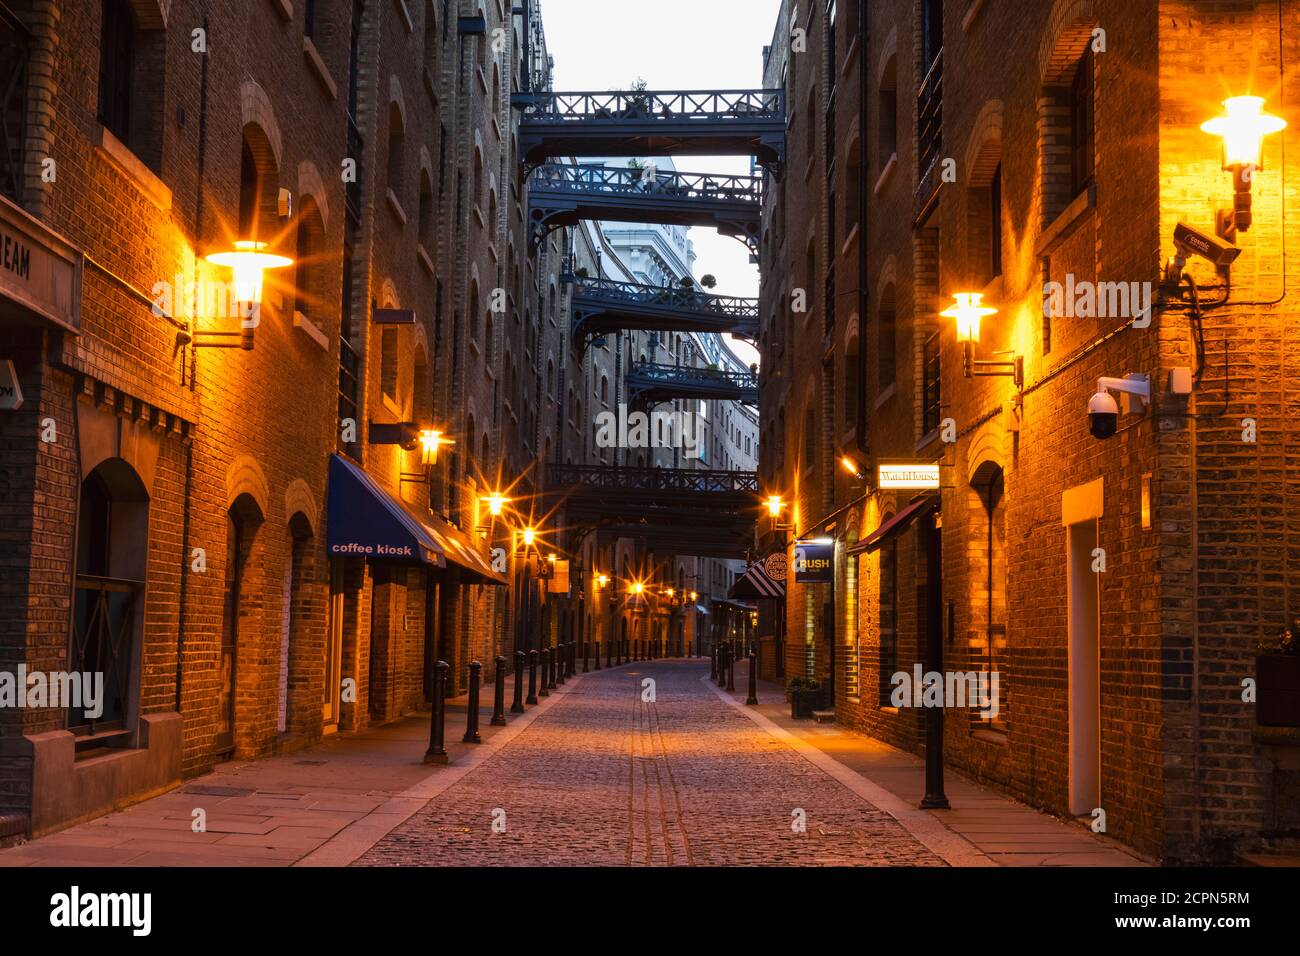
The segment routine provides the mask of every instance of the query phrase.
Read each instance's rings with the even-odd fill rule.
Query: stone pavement
[[[491,688],[485,689],[481,745],[463,745],[464,699],[448,704],[448,767],[423,765],[429,718],[423,714],[358,735],[335,735],[312,749],[254,762],[227,764],[164,795],[0,853],[0,866],[297,865],[936,865],[1059,864],[1132,865],[1138,861],[1115,845],[948,774],[949,812],[915,810],[923,780],[920,760],[838,727],[790,721],[781,688],[763,686],[759,708],[747,707],[706,680],[707,660],[639,662],[574,678],[504,727],[489,727]],[[194,809],[206,811],[206,832],[191,831]],[[654,679],[654,700],[643,700],[642,680]]]
[[[757,686],[758,707],[745,707],[748,677],[748,661],[740,661],[735,669],[736,692],[714,691],[729,698],[757,722],[786,739],[817,764],[844,777],[847,786],[863,786],[872,799],[915,829],[937,823],[992,864],[1007,866],[1073,866],[1126,867],[1151,865],[1130,849],[1077,823],[1068,823],[984,787],[945,767],[945,790],[951,809],[928,811],[916,809],[925,791],[924,759],[842,726],[792,719],[782,686],[758,680]]]

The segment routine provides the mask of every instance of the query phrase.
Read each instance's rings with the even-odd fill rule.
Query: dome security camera
[[[1090,431],[1095,438],[1106,439],[1113,437],[1118,429],[1119,406],[1111,393],[1112,389],[1136,398],[1144,409],[1149,402],[1151,393],[1149,377],[1141,374],[1131,374],[1124,378],[1103,377],[1099,379],[1097,391],[1090,400],[1088,408]],[[1127,406],[1133,399],[1126,397],[1126,411],[1132,410]]]
[[[1119,409],[1116,399],[1103,387],[1091,398],[1088,408],[1090,431],[1095,438],[1106,439],[1114,436],[1117,430]]]

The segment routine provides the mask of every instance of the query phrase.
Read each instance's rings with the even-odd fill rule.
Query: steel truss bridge
[[[754,522],[760,505],[757,473],[677,468],[550,464],[546,470],[547,496],[564,511],[567,525],[592,525],[603,540],[625,537],[639,539],[645,548],[658,553],[741,559],[752,544]]]
[[[651,405],[677,398],[694,398],[737,401],[756,406],[759,398],[757,374],[718,368],[682,366],[642,362],[634,365],[628,373],[626,380],[629,397],[633,402]]]
[[[728,332],[739,337],[754,339],[758,336],[758,299],[708,295],[694,287],[656,286],[610,280],[577,277],[573,281],[575,285],[572,300],[574,341],[585,347],[589,339],[617,330],[718,333]]]
[[[548,163],[533,170],[529,186],[530,250],[534,250],[555,229],[574,225],[581,220],[603,220],[717,228],[720,233],[737,238],[748,246],[752,256],[758,256],[761,221],[762,179],[758,177],[659,171],[651,165],[640,169]]]
[[[534,92],[525,98],[520,130],[520,158],[527,166],[536,167],[555,157],[698,155],[751,155],[762,165],[778,173],[785,157],[786,111],[784,90],[684,91],[633,91],[597,92]]]

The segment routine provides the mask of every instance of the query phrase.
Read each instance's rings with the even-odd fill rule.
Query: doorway
[[[1100,610],[1099,575],[1094,569],[1094,553],[1098,545],[1098,521],[1093,518],[1067,525],[1068,601],[1068,632],[1069,810],[1072,815],[1087,815],[1100,805],[1100,695],[1099,684]]]
[[[326,734],[336,730],[340,717],[342,645],[344,614],[344,569],[342,560],[335,559],[331,563],[329,600],[328,629],[324,652],[323,720]]]

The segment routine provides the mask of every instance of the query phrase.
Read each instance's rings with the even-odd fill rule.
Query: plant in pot
[[[814,710],[821,706],[822,696],[822,689],[821,684],[817,679],[796,676],[790,679],[787,685],[787,695],[791,705],[791,718],[810,718]]]
[[[1260,642],[1256,659],[1256,719],[1260,726],[1300,727],[1300,618],[1295,618],[1290,627],[1273,639]]]

